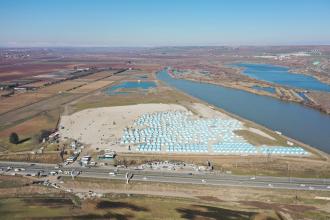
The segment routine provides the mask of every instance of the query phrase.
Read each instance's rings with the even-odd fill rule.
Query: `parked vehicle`
[[[50,171],[49,174],[52,175],[57,175],[58,174],[57,171]]]

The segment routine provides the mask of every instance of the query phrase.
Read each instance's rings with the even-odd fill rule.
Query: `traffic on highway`
[[[287,177],[255,176],[245,176],[211,172],[197,173],[183,173],[175,172],[136,170],[128,168],[123,168],[113,167],[109,168],[99,167],[93,167],[91,168],[78,166],[64,167],[54,164],[25,163],[23,162],[0,162],[0,175],[19,175],[41,177],[39,178],[50,176],[72,176],[73,179],[77,176],[89,178],[109,179],[123,180],[128,182],[137,181],[159,182],[170,183],[193,184],[200,184],[218,186],[228,186],[247,187],[268,188],[289,189],[298,190],[313,190],[330,191],[330,179],[301,178]]]

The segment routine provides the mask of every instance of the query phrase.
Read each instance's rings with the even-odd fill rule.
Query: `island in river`
[[[289,67],[267,64],[236,63],[227,65],[227,68],[233,68],[237,71],[234,75],[241,75],[240,79],[228,77],[224,78],[215,73],[209,72],[205,73],[180,70],[174,69],[170,69],[170,74],[176,78],[187,79],[195,81],[210,83],[232,88],[243,90],[255,94],[269,96],[283,100],[299,103],[313,108],[325,113],[330,114],[330,85],[320,81],[316,78],[309,75],[291,72]]]

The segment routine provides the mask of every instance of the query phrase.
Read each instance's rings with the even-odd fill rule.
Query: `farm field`
[[[12,110],[34,103],[66,91],[69,90],[79,87],[85,84],[87,84],[83,82],[70,81],[66,81],[64,82],[48,86],[40,89],[36,91],[23,93],[19,94],[16,94],[10,97],[2,98],[0,100],[0,114]]]
[[[38,88],[44,86],[46,84],[51,82],[51,80],[41,80],[39,81],[27,84],[23,85],[26,87],[30,87],[32,88],[34,87]]]
[[[38,137],[42,130],[53,130],[56,126],[59,119],[60,109],[54,109],[56,110],[46,111],[22,122],[16,125],[0,131],[0,144],[2,147],[1,151],[5,150],[11,152],[17,152],[21,151],[30,150],[38,146],[39,145],[38,141]],[[13,144],[9,143],[8,136],[13,132],[18,133],[20,138],[23,142],[18,145]]]
[[[149,197],[137,196],[133,195],[132,197],[124,198],[105,199],[82,201],[80,206],[75,205],[70,198],[52,197],[42,197],[6,198],[0,199],[0,213],[3,219],[14,219],[39,218],[43,219],[48,218],[58,218],[65,219],[69,218],[86,219],[133,219],[194,219],[196,218],[201,219],[205,218],[210,219],[217,219],[222,216],[229,219],[238,220],[260,219],[260,217],[271,217],[275,220],[279,219],[274,212],[258,213],[258,211],[244,211],[227,208],[215,205],[204,204],[200,202],[183,199]]]
[[[87,83],[75,81],[73,80],[68,80],[70,81],[66,81],[52,85],[42,88],[38,90],[38,93],[47,94],[56,94],[58,93],[67,91],[72,90],[76,88],[86,84]]]
[[[41,113],[42,112],[48,111],[54,109],[61,109],[65,103],[67,103],[80,96],[77,94],[73,94],[63,93],[49,98],[43,99],[37,102],[23,106],[15,110],[5,113],[0,116],[0,130],[1,130],[8,127],[22,122],[26,119],[28,119],[37,115]]]
[[[41,75],[46,74],[64,69],[72,69],[73,65],[72,64],[60,63],[55,64],[51,62],[35,62],[31,61],[31,63],[26,63],[22,64],[18,62],[8,66],[4,65],[5,66],[0,66],[0,81],[6,81],[15,80],[28,77],[37,76]]]
[[[69,91],[73,91],[73,93],[81,93],[90,92],[96,90],[105,86],[112,83],[112,81],[109,82],[104,80],[100,81],[96,81],[100,78],[100,73],[103,79],[104,76],[109,77],[110,72],[101,72],[92,74],[85,77],[89,77],[89,80],[85,82],[86,81],[78,79],[74,80],[70,80],[58,83],[41,88],[35,91],[28,92],[14,95],[10,97],[6,97],[0,98],[0,114],[17,108],[37,102],[49,97],[65,92]],[[44,84],[44,81],[33,83],[28,85],[32,86],[40,86]],[[93,75],[98,74],[97,77]]]
[[[112,76],[112,74],[116,71],[103,71],[101,72],[100,72],[93,74],[87,76],[81,77],[80,78],[75,80],[76,81],[83,81],[87,82],[92,81],[103,79],[104,80],[108,77]]]
[[[51,94],[39,93],[31,92],[27,92],[29,93],[23,93],[12,96],[13,97],[0,98],[0,114],[28,105],[42,100],[42,99],[47,98],[51,96]]]
[[[95,90],[100,89],[109,85],[113,83],[113,81],[100,80],[98,81],[92,82],[75,89],[69,92],[74,93],[88,93]]]

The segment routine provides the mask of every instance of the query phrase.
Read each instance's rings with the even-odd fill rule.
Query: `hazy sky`
[[[301,44],[330,44],[330,0],[0,0],[0,46],[149,46],[172,45],[258,45]]]

